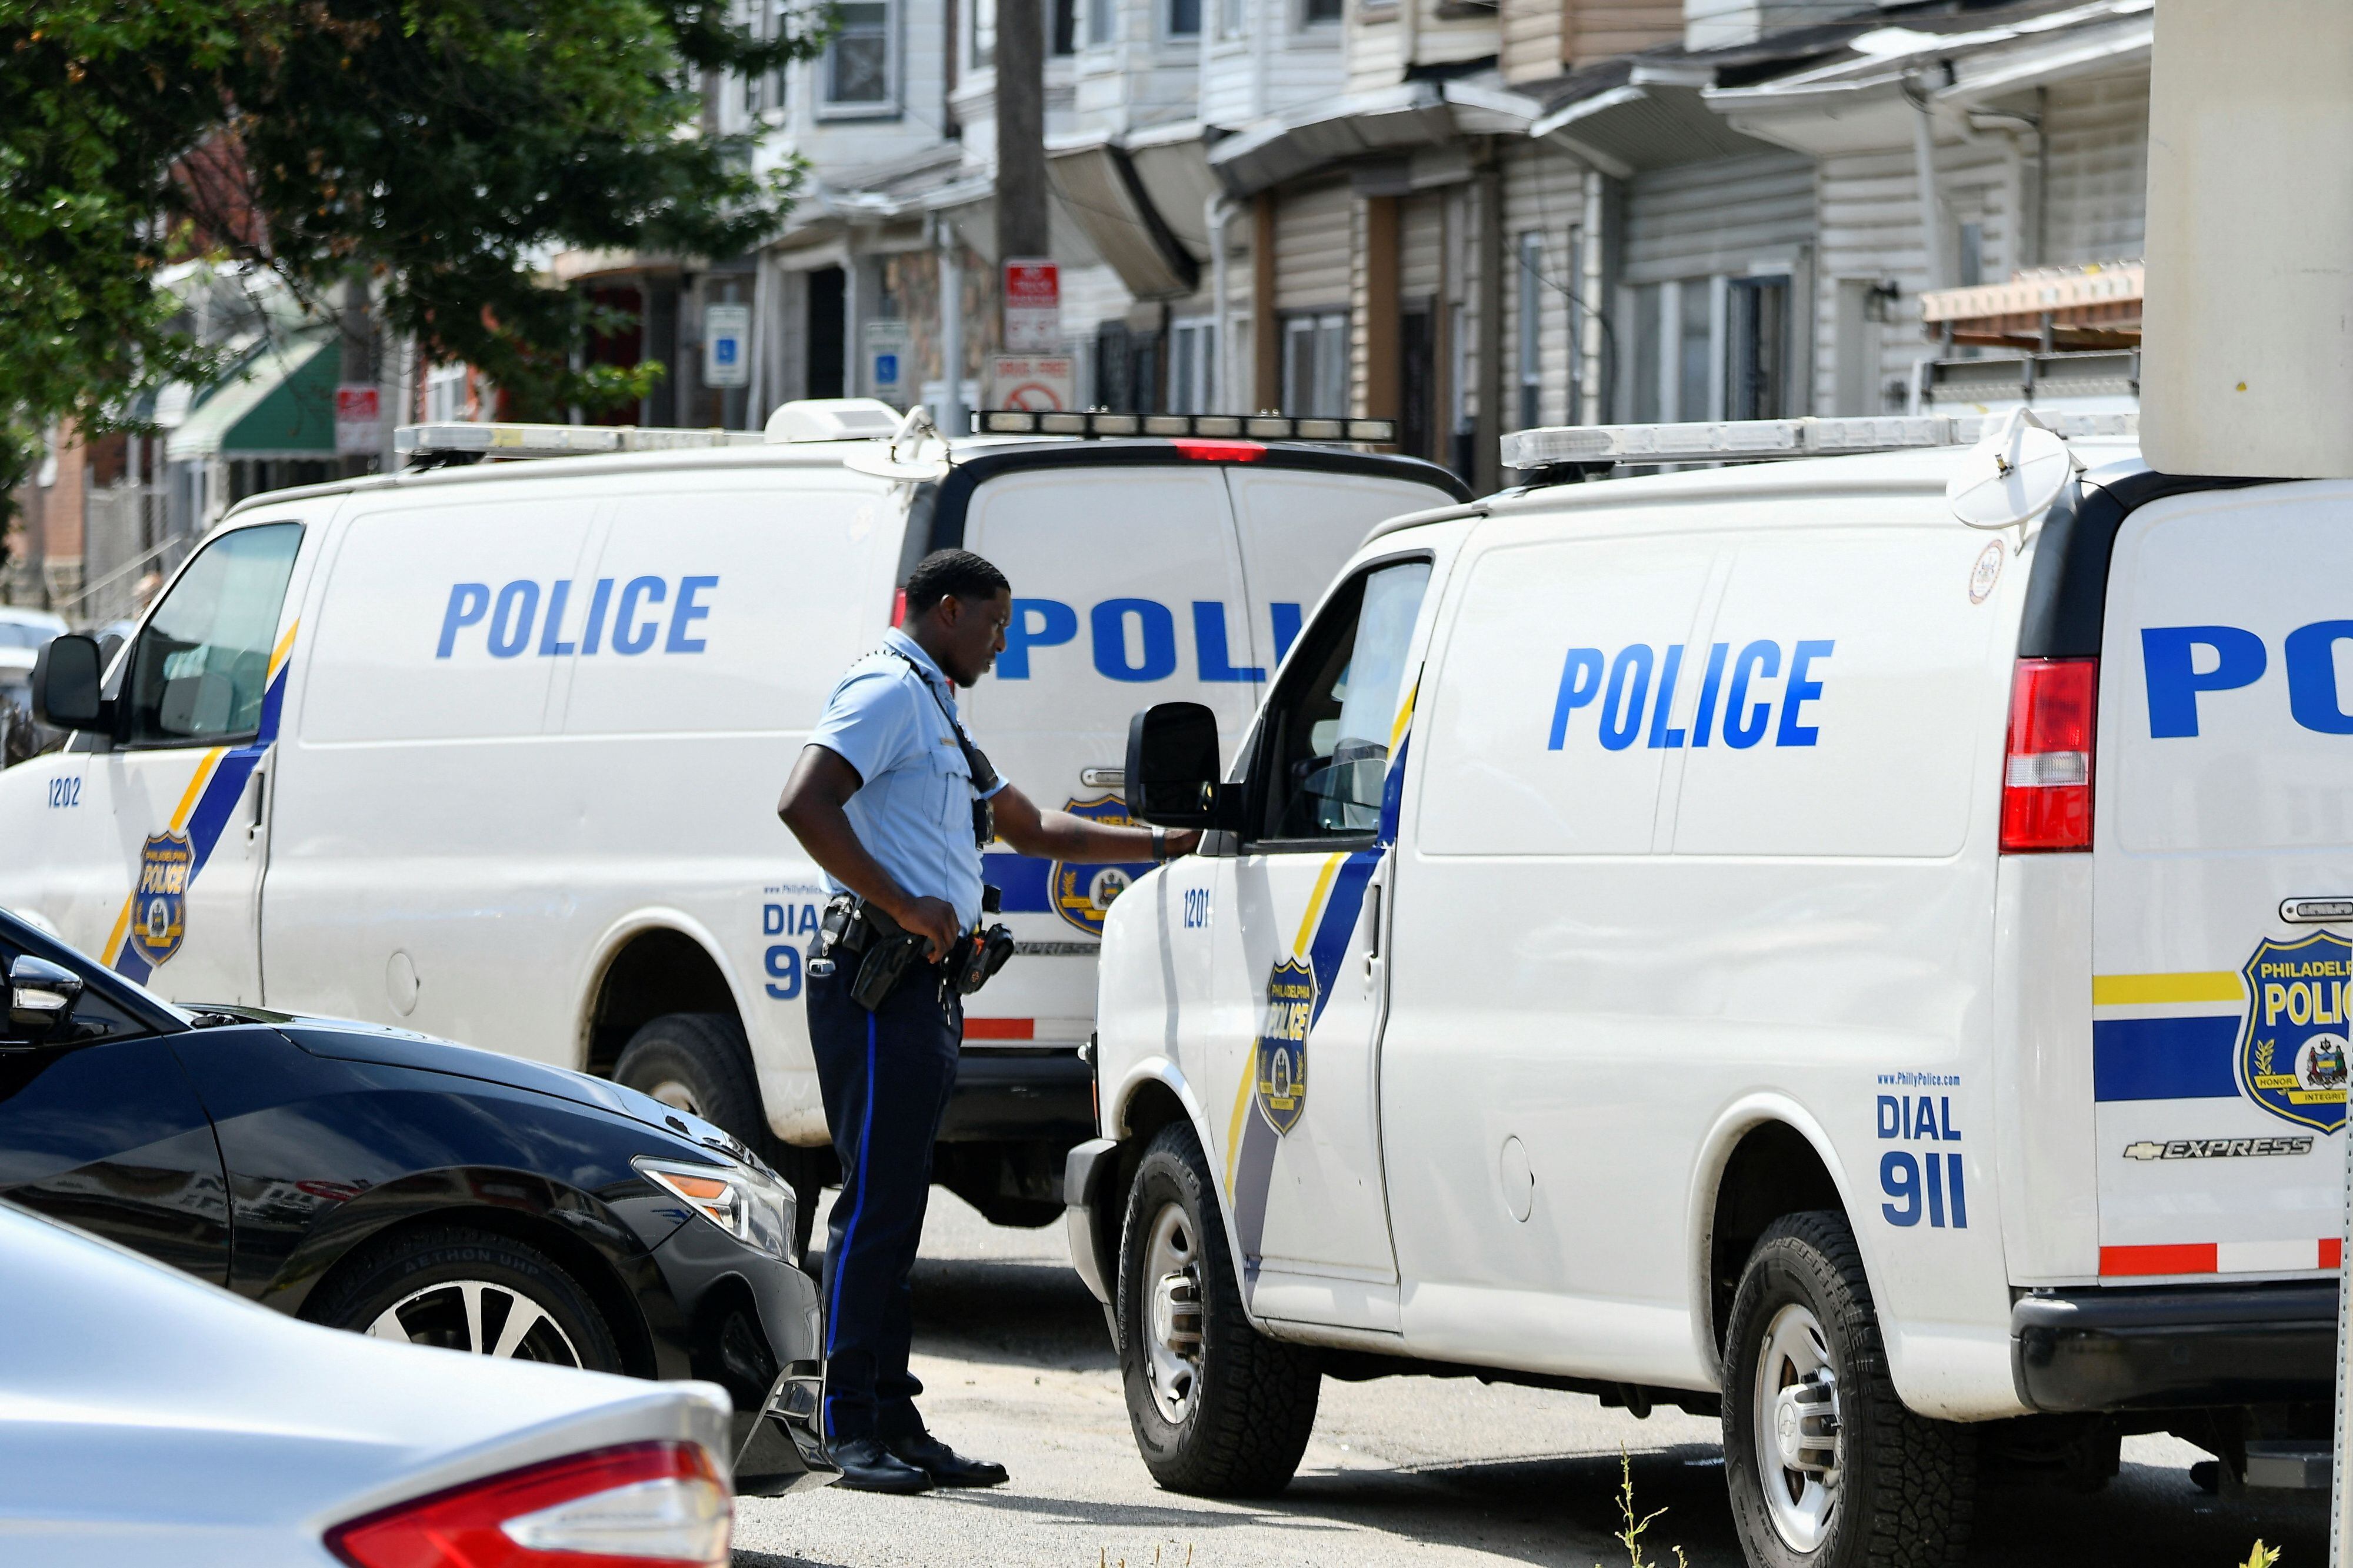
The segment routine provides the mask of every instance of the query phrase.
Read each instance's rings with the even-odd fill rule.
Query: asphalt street
[[[1277,1500],[1233,1504],[1159,1490],[1136,1456],[1102,1312],[1069,1268],[1061,1232],[995,1228],[955,1197],[936,1189],[916,1279],[917,1371],[933,1429],[962,1449],[1007,1462],[1013,1477],[1004,1489],[893,1500],[838,1490],[739,1505],[737,1568],[924,1564],[1056,1564],[1082,1568],[1235,1568],[1250,1565],[1626,1564],[1617,1499],[1624,1454],[1640,1511],[1664,1510],[1641,1542],[1651,1562],[1673,1564],[1677,1547],[1693,1568],[1736,1568],[1741,1561],[1725,1497],[1717,1424],[1664,1410],[1641,1421],[1580,1395],[1423,1377],[1324,1385],[1314,1436],[1296,1481]],[[2121,1477],[2094,1496],[2007,1486],[1984,1489],[1971,1564],[2133,1564],[2137,1568],[2221,1568],[2243,1563],[2256,1538],[2284,1549],[2280,1568],[2323,1568],[2327,1562],[2326,1510],[2316,1505],[2228,1502],[2196,1489],[2187,1468],[2205,1455],[2175,1438],[2128,1438]]]

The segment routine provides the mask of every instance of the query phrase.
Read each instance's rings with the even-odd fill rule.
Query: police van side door
[[[1378,1051],[1388,979],[1379,946],[1404,753],[1432,571],[1430,556],[1419,552],[1370,563],[1338,585],[1300,642],[1261,719],[1248,786],[1249,817],[1237,856],[1220,861],[1209,904],[1233,929],[1223,934],[1208,1012],[1239,1037],[1223,1040],[1225,1077],[1212,1077],[1228,1121],[1221,1162],[1251,1310],[1262,1316],[1393,1331],[1398,1327],[1396,1274],[1381,1165]]]
[[[2098,1279],[2112,1285],[2308,1273],[2338,1268],[2353,946],[2353,625],[2352,485],[2313,483],[2191,494],[2150,502],[2124,519],[2112,554],[2099,674],[2093,798],[2093,1084],[2098,1201]]]
[[[308,574],[318,530],[290,517],[264,518],[214,536],[183,567],[129,647],[116,698],[119,718],[112,742],[87,758],[79,804],[80,852],[100,878],[103,897],[82,901],[68,936],[117,971],[177,1001],[259,1003],[259,899],[268,848],[266,807],[296,629],[297,575]]]

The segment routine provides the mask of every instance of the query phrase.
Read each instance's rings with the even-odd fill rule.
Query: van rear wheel
[[[1829,1211],[1788,1215],[1769,1226],[1752,1250],[1735,1300],[1726,1338],[1722,1426],[1730,1501],[1747,1560],[1762,1568],[1922,1568],[1958,1563],[1966,1549],[1974,1502],[1974,1442],[1966,1428],[1921,1417],[1903,1405],[1894,1388],[1860,1254],[1845,1218]]]
[[[1191,1127],[1179,1121],[1162,1129],[1148,1145],[1131,1185],[1121,1246],[1118,1292],[1123,1381],[1139,1450],[1156,1482],[1173,1490],[1209,1496],[1267,1496],[1282,1490],[1295,1472],[1312,1431],[1322,1376],[1314,1351],[1266,1339],[1249,1324],[1203,1151]]]

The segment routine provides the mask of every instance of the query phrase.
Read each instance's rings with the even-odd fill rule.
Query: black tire
[[[1133,1426],[1142,1457],[1156,1482],[1171,1490],[1207,1496],[1261,1497],[1280,1493],[1294,1474],[1312,1431],[1320,1388],[1320,1361],[1314,1350],[1266,1339],[1249,1324],[1217,1204],[1213,1179],[1191,1126],[1178,1121],[1162,1129],[1149,1143],[1131,1184],[1120,1253],[1118,1288],[1122,1373]],[[1153,1382],[1150,1315],[1158,1281],[1145,1277],[1155,1229],[1173,1206],[1186,1236],[1187,1289],[1198,1310],[1198,1351],[1187,1397],[1172,1421]]]
[[[1966,1551],[1975,1501],[1975,1441],[1970,1428],[1919,1416],[1904,1406],[1894,1389],[1860,1253],[1843,1215],[1821,1210],[1788,1215],[1770,1225],[1752,1250],[1736,1293],[1727,1331],[1721,1415],[1731,1506],[1747,1561],[1760,1568],[1923,1568],[1960,1563]],[[1836,1478],[1829,1485],[1787,1465],[1778,1444],[1760,1454],[1759,1369],[1768,1359],[1768,1342],[1785,1346],[1803,1340],[1826,1349],[1835,1402],[1835,1437],[1816,1427]],[[1819,1374],[1787,1377],[1796,1363],[1781,1350],[1769,1354],[1783,1390],[1809,1389],[1806,1399],[1791,1395],[1791,1410],[1803,1428],[1802,1412],[1822,1388]],[[1804,1544],[1806,1499],[1826,1498],[1811,1545]],[[1799,1458],[1822,1458],[1820,1446]]]
[[[520,1299],[537,1308],[549,1324],[535,1322],[511,1352],[518,1359],[539,1360],[611,1373],[625,1371],[615,1335],[586,1289],[546,1253],[509,1237],[459,1225],[415,1228],[374,1245],[345,1262],[304,1307],[302,1316],[315,1322],[363,1333],[371,1332],[388,1311],[400,1309],[406,1335],[417,1342],[469,1350],[459,1283],[475,1281],[492,1289],[484,1291],[480,1322],[482,1349],[495,1352]],[[551,1323],[558,1338],[543,1331]]]
[[[718,1125],[766,1160],[773,1145],[744,1031],[737,1019],[726,1014],[681,1013],[659,1016],[638,1028],[615,1064],[613,1080]]]

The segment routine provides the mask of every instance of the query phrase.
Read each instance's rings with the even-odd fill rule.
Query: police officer
[[[1009,583],[995,566],[967,551],[937,551],[921,562],[906,584],[903,625],[841,678],[785,787],[778,815],[824,871],[836,897],[827,911],[830,930],[860,899],[883,917],[870,928],[914,933],[914,961],[871,1010],[854,994],[861,959],[840,952],[828,974],[813,964],[806,991],[812,1048],[843,1182],[831,1215],[826,1267],[827,1438],[845,1487],[904,1494],[939,1486],[994,1486],[1007,1479],[1003,1466],[962,1457],[928,1433],[913,1402],[922,1386],[907,1369],[913,1327],[910,1278],[926,1207],[933,1149],[955,1079],[963,1020],[960,994],[945,975],[984,912],[980,845],[990,830],[1020,854],[1071,862],[1156,861],[1194,848],[1198,834],[1100,825],[1063,812],[1041,812],[1016,786],[997,778],[957,720],[953,687],[973,687],[1002,649],[1012,610]]]

